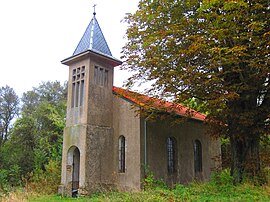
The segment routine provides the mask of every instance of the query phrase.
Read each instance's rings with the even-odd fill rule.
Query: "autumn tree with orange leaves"
[[[231,172],[236,182],[241,182],[245,173],[254,178],[260,171],[260,161],[259,154],[261,138],[269,133],[270,116],[270,66],[269,62],[270,54],[270,5],[269,0],[208,0],[204,1],[190,0],[140,0],[138,10],[133,14],[127,16],[126,21],[129,25],[127,32],[128,41],[123,49],[124,68],[135,72],[127,82],[128,86],[138,82],[152,81],[151,90],[162,94],[169,94],[174,96],[176,102],[181,102],[192,97],[207,103],[208,114],[208,122],[211,123],[213,133],[226,136],[230,139],[231,151]]]

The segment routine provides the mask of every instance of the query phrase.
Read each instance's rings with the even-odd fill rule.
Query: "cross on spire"
[[[94,10],[93,15],[96,15],[95,8],[97,5],[98,4],[94,4],[93,6]]]

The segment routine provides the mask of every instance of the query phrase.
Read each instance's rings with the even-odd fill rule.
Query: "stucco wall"
[[[73,167],[72,162],[73,164],[73,152],[76,147],[79,149],[80,155],[80,160],[79,181],[79,185],[80,187],[84,187],[85,179],[85,166],[86,154],[85,150],[86,146],[86,141],[85,137],[86,131],[86,127],[82,125],[79,125],[71,127],[66,127],[64,130],[63,146],[62,157],[62,166],[61,183],[63,187],[62,193],[64,192],[69,195],[71,195],[71,187]]]
[[[112,99],[113,99],[112,93],[113,81],[113,74],[114,70],[112,66],[110,64],[103,60],[98,60],[98,58],[94,57],[93,57],[91,61],[90,68],[90,79],[88,83],[88,98],[87,102],[88,104],[87,119],[87,123],[91,125],[102,126],[112,127],[113,111],[113,103]],[[95,83],[94,72],[95,66],[108,70],[108,86],[105,86],[99,85]]]
[[[87,122],[87,113],[88,109],[87,100],[88,97],[86,93],[85,94],[84,99],[84,103],[86,103],[82,106],[76,107],[71,107],[72,99],[72,84],[73,70],[79,67],[85,67],[85,72],[84,83],[85,87],[84,88],[87,93],[89,88],[88,82],[89,84],[91,80],[91,78],[90,78],[92,70],[89,68],[91,61],[89,57],[81,57],[81,60],[72,62],[69,67],[69,77],[68,88],[67,107],[67,115],[66,126],[68,127],[79,124],[86,124]]]
[[[101,189],[106,189],[113,184],[113,153],[112,155],[113,147],[113,104],[112,100],[113,96],[112,93],[113,71],[113,67],[106,60],[102,60],[92,56],[91,61],[89,75],[90,78],[87,84],[87,103],[88,107],[87,116],[86,148],[85,179],[85,189],[87,190],[87,194],[91,194],[91,192]],[[95,77],[94,72],[95,66],[108,70],[108,85],[106,86],[100,85],[95,82]]]
[[[66,127],[64,132],[63,145],[62,173],[61,177],[62,191],[69,195],[71,194],[72,168],[72,148],[77,147],[80,152],[80,165],[79,184],[80,188],[79,193],[90,194],[97,187],[101,187],[105,184],[112,184],[113,160],[112,149],[113,151],[113,136],[112,121],[113,117],[112,102],[113,70],[113,64],[107,59],[96,54],[89,53],[73,60],[69,64],[69,77],[68,90],[67,113]],[[83,106],[72,106],[72,83],[74,83],[74,76],[73,71],[78,68],[82,69],[82,66],[85,70],[84,75],[84,89]],[[108,83],[106,86],[95,83],[94,72],[95,66],[108,70]],[[70,163],[67,156],[71,156]],[[81,94],[78,98],[81,99]]]
[[[91,194],[93,191],[104,190],[113,184],[113,157],[112,153],[113,147],[113,131],[111,127],[102,126],[88,125],[87,130],[86,142],[88,143],[86,147],[86,156],[87,156],[85,165],[86,165],[85,177],[86,175],[85,183],[85,187],[87,191],[87,194]]]
[[[114,172],[115,182],[120,190],[131,190],[133,191],[140,190],[141,186],[141,147],[140,140],[140,119],[137,115],[136,109],[132,106],[130,102],[118,97],[119,96],[114,96],[113,103],[113,111],[114,119],[113,117],[114,135],[114,150],[113,148],[114,156]],[[119,159],[118,160],[119,155],[118,150],[119,138],[121,135],[125,137],[126,141],[126,169],[125,173],[119,173],[118,163]]]
[[[199,180],[205,180],[209,179],[211,173],[211,169],[215,168],[217,163],[212,158],[220,155],[220,147],[219,140],[215,140],[206,133],[206,129],[204,125],[200,122],[196,121],[187,121],[174,125],[168,121],[163,120],[161,121],[155,121],[147,122],[147,158],[149,167],[151,171],[153,171],[156,178],[165,180],[167,183],[172,185],[176,183],[186,183],[190,182],[195,179],[194,164],[194,142],[196,139],[200,141],[202,145],[202,173],[200,173],[195,177]],[[168,174],[167,163],[167,137],[173,137],[176,141],[176,153],[177,161],[176,172],[173,174]]]

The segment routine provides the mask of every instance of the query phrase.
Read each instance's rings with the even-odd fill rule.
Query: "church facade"
[[[155,178],[164,180],[167,184],[172,185],[179,183],[185,184],[194,180],[208,180],[212,169],[218,166],[220,162],[213,160],[220,156],[220,143],[218,139],[211,138],[207,133],[204,123],[205,115],[194,111],[190,116],[186,117],[187,108],[183,106],[153,98],[113,86],[114,67],[123,64],[120,60],[113,57],[107,44],[94,13],[93,17],[72,56],[61,62],[69,67],[67,113],[66,126],[64,130],[63,144],[61,184],[58,191],[69,196],[79,193],[79,194],[88,195],[95,191],[114,189],[129,191],[138,191],[142,189],[144,179],[147,174],[146,170],[153,172]],[[151,113],[141,113],[141,109],[145,109],[147,105],[151,108],[159,109],[168,114],[172,113],[179,119],[185,117],[186,121],[175,124],[172,119],[165,119],[151,118]]]

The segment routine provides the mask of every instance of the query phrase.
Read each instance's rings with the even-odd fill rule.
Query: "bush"
[[[21,186],[22,184],[21,178],[20,175],[20,167],[17,165],[12,165],[9,170],[4,169],[0,169],[0,196],[6,194],[16,187]]]
[[[157,188],[168,189],[168,187],[166,183],[165,183],[163,179],[155,179],[154,174],[149,168],[146,168],[146,173],[143,183],[144,190],[149,190]]]
[[[53,194],[57,193],[57,190],[60,183],[61,175],[61,169],[60,162],[53,160],[49,160],[48,164],[46,165],[45,166],[45,171],[44,171],[40,169],[35,170],[33,174],[31,174],[29,183],[28,181],[27,183],[27,189],[37,193],[46,194]]]
[[[233,176],[230,175],[230,170],[228,169],[224,169],[224,170],[217,172],[213,173],[211,177],[210,183],[211,183],[216,186],[231,186],[233,183]]]
[[[0,170],[0,198],[9,191],[8,180],[7,181],[8,175],[8,171],[3,169],[4,170]]]

